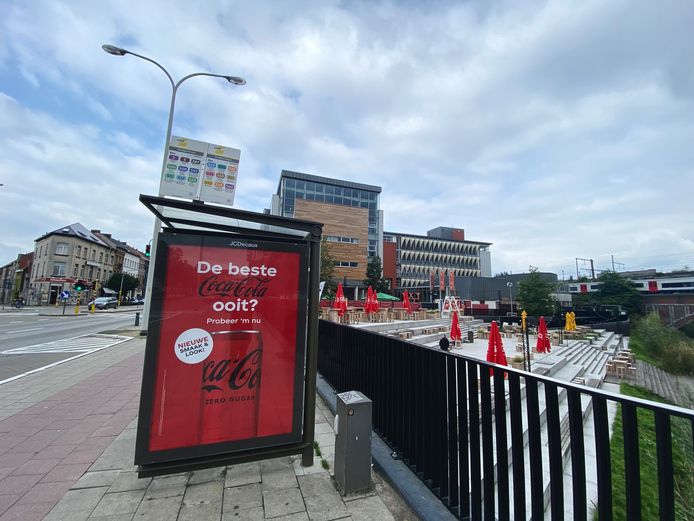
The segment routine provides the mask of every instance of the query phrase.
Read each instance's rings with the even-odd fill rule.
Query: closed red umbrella
[[[495,321],[492,320],[489,335],[488,344],[488,348],[486,356],[486,359],[488,362],[497,363],[497,346],[498,338],[500,338],[498,334],[498,327]],[[493,376],[493,371],[494,370],[490,369],[490,376]]]
[[[404,291],[403,295],[403,299],[404,307],[406,310],[409,315],[413,312],[411,303],[409,297],[408,291]]]
[[[375,295],[371,286],[369,286],[367,290],[367,294],[365,304],[365,313],[370,314],[376,311],[374,304],[374,300]]]
[[[450,336],[451,340],[456,341],[462,341],[462,334],[461,329],[459,324],[457,312],[453,312],[452,317]]]
[[[539,320],[538,329],[538,335],[536,347],[536,351],[539,353],[549,353],[551,349],[550,341],[545,320],[542,315]]]
[[[497,343],[496,358],[495,363],[501,365],[508,366],[507,358],[506,357],[500,330],[497,327],[496,331],[497,339]],[[505,375],[506,378],[506,372]]]
[[[333,309],[338,309],[338,314],[341,318],[347,310],[347,301],[344,294],[342,283],[338,282],[338,286],[337,287],[335,300],[333,304]]]

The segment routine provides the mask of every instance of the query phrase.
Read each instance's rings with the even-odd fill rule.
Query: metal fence
[[[641,492],[646,485],[640,481],[638,414],[648,411],[655,417],[659,519],[675,520],[675,492],[673,470],[672,421],[686,422],[690,433],[688,451],[693,450],[694,411],[628,397],[508,368],[503,370],[493,364],[330,322],[320,321],[318,371],[339,392],[358,390],[373,400],[374,429],[390,447],[460,519],[541,519],[546,518],[587,520],[594,507],[600,521],[613,519],[613,491],[610,437],[612,420],[621,408],[625,480],[624,495],[627,519],[641,520]]]

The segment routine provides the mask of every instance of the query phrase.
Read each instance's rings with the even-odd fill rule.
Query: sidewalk
[[[316,457],[314,467],[302,468],[299,456],[276,459],[155,478],[138,479],[133,464],[136,421],[145,339],[135,338],[130,341],[0,386],[0,520],[162,520],[260,520],[264,519],[315,520],[351,519],[356,520],[416,519],[402,499],[374,473],[375,489],[371,493],[343,498],[335,490],[328,471],[321,466],[321,459]],[[324,458],[333,466],[334,442],[333,419],[325,403],[317,396],[316,437]]]

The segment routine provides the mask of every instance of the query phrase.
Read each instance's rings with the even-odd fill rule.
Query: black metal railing
[[[621,405],[625,482],[626,519],[642,519],[640,511],[642,484],[639,469],[639,439],[637,412],[650,411],[655,417],[659,516],[660,520],[675,520],[675,502],[671,421],[678,416],[688,422],[690,435],[688,451],[694,450],[694,411],[628,397],[495,365],[332,322],[320,321],[318,371],[339,392],[358,390],[373,400],[374,429],[394,451],[460,519],[543,519],[547,513],[553,519],[587,520],[589,515],[597,515],[601,521],[613,519],[613,490],[610,433],[612,420]]]

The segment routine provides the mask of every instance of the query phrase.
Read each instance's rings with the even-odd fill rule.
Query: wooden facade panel
[[[323,236],[331,236],[350,237],[358,239],[358,244],[329,242],[331,254],[339,261],[358,262],[358,268],[351,268],[335,267],[335,277],[360,280],[365,278],[368,259],[368,209],[330,204],[296,198],[294,212],[295,218],[320,222],[324,224],[323,231]]]

